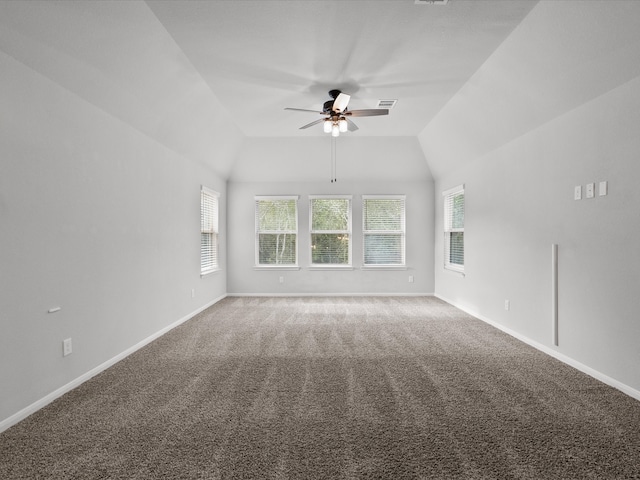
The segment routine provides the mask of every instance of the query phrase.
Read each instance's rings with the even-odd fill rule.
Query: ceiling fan
[[[389,109],[380,108],[372,109],[348,110],[347,107],[351,96],[343,93],[339,90],[334,89],[329,91],[329,96],[333,99],[324,102],[322,111],[287,107],[285,110],[290,110],[317,113],[326,117],[301,126],[300,129],[305,129],[318,124],[322,123],[325,134],[330,132],[333,137],[337,137],[341,133],[348,131],[355,131],[359,129],[350,119],[350,117],[361,117],[386,115],[389,113]]]

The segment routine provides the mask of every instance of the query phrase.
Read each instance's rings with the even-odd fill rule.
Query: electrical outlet
[[[408,282],[411,283],[415,282],[414,281],[414,276],[412,275],[411,274],[408,278]]]
[[[71,354],[72,352],[72,339],[70,338],[66,338],[68,339],[63,340],[63,356],[67,356]]]
[[[505,300],[504,305],[504,309],[507,311],[511,310],[510,309],[510,302],[509,300]]]
[[[195,298],[195,289],[191,289],[191,298]]]
[[[281,276],[279,278],[279,283],[282,283],[280,284],[284,283],[284,278],[285,277]]]

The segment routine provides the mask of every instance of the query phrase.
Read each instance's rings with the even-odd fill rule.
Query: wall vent
[[[426,4],[431,5],[445,5],[447,4],[449,0],[415,0],[415,4],[418,5]]]
[[[378,108],[392,109],[396,104],[398,100],[394,100],[391,99],[387,100],[378,100],[377,107]]]

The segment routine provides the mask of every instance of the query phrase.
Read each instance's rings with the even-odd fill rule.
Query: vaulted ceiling
[[[205,162],[216,152],[217,170],[226,176],[233,169],[235,147],[249,137],[291,137],[326,136],[320,126],[303,130],[298,128],[318,118],[315,114],[283,110],[286,106],[320,110],[331,89],[338,88],[351,95],[350,109],[375,108],[379,98],[399,101],[387,117],[358,118],[359,131],[346,133],[351,137],[416,136],[470,78],[535,5],[536,1],[472,0],[450,0],[447,5],[418,5],[412,0],[369,1],[349,0],[324,0],[282,1],[260,0],[185,1],[151,0],[126,2],[60,1],[1,2],[0,7],[0,50],[111,115],[128,124],[182,155]],[[226,142],[221,142],[214,132],[222,132]]]
[[[351,95],[350,109],[375,108],[379,99],[398,99],[389,116],[357,119],[360,130],[346,134],[352,137],[416,136],[461,88],[538,2],[529,0],[451,0],[445,5],[415,4],[414,0],[300,0],[248,0],[190,1],[151,0],[126,2],[62,1],[1,2],[0,7],[0,50],[89,102],[182,155],[207,163],[215,150],[216,168],[225,176],[232,170],[237,146],[250,137],[326,137],[320,126],[300,131],[299,127],[316,119],[315,114],[283,110],[292,107],[320,110],[329,89],[338,88]]]
[[[320,111],[330,89],[340,89],[351,95],[350,109],[375,108],[378,100],[398,100],[388,116],[357,119],[359,131],[345,133],[344,146],[367,155],[373,150],[390,152],[422,146],[422,158],[436,176],[457,162],[477,157],[640,74],[639,1],[611,0],[602,2],[515,0],[449,0],[446,5],[417,4],[414,0],[250,0],[51,1],[0,1],[0,55],[8,55],[96,107],[183,156],[210,165],[227,179],[233,171],[255,172],[255,165],[246,159],[267,146],[280,153],[282,144],[298,148],[287,161],[293,166],[303,150],[313,152],[326,136],[320,125],[300,131],[299,127],[319,118],[318,114],[285,110],[287,106]],[[365,152],[357,142],[367,142],[372,146]],[[378,174],[383,177],[390,173],[382,167]]]
[[[263,1],[171,2],[160,0],[146,3],[222,104],[229,116],[247,136],[323,135],[321,126],[301,131],[297,128],[316,119],[313,114],[284,111],[284,106],[320,110],[329,90],[336,88],[352,95],[350,108],[375,108],[378,99],[398,99],[390,117],[359,119],[361,129],[351,135],[374,136],[416,136],[503,41],[536,3],[531,1],[453,0],[444,5],[415,4],[413,0],[369,1]]]

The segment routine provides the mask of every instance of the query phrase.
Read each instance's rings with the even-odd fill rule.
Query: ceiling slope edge
[[[640,76],[640,30],[636,28],[640,17],[640,2],[619,2],[590,0],[582,2],[540,2],[514,31],[417,137],[435,179],[439,179],[448,174],[555,119]]]
[[[0,49],[13,59],[96,108],[127,125],[182,157],[209,167],[220,177],[227,179],[244,137],[238,127],[228,120],[229,116],[206,84],[147,6],[141,2],[120,3],[117,8],[98,2],[3,2],[0,7]]]

